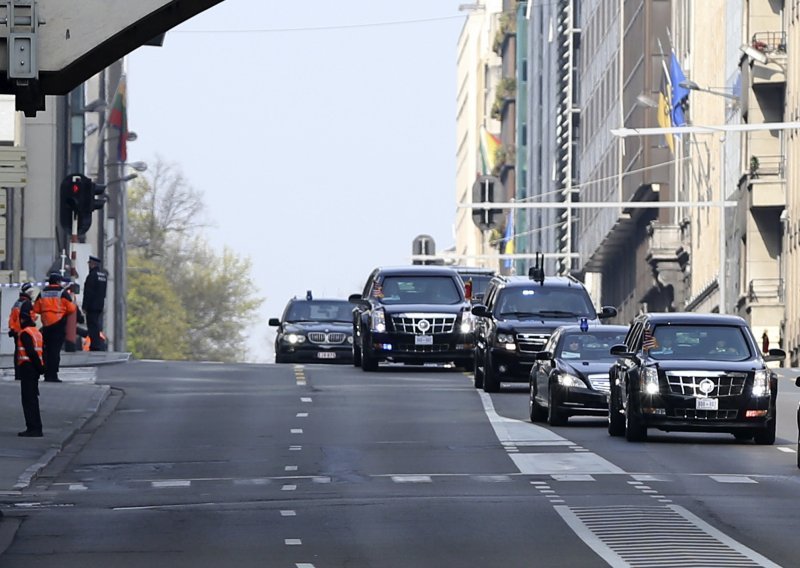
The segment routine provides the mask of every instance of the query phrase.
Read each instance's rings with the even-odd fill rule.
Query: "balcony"
[[[783,290],[784,284],[782,278],[758,278],[750,281],[748,287],[748,294],[747,298],[749,304],[778,304],[783,302]]]
[[[756,55],[761,54],[761,56],[753,58],[751,75],[753,86],[766,85],[774,85],[785,83],[786,79],[787,55],[786,32],[758,32],[753,35],[750,46],[756,51]]]
[[[747,185],[749,199],[748,208],[782,208],[786,206],[785,155],[771,155],[769,156],[751,156]]]

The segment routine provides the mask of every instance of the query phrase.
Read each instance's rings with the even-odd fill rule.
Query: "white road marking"
[[[285,539],[284,541],[286,545],[291,546],[303,545],[301,539]]]
[[[152,481],[150,485],[154,488],[184,487],[191,487],[191,480],[165,480],[163,481]]]
[[[297,563],[296,566],[296,568],[315,568],[314,564],[308,563]]]
[[[631,477],[639,482],[654,482],[652,481],[665,482],[670,481],[670,479],[664,476],[655,475],[649,474],[632,474]]]
[[[303,429],[300,428],[290,429],[291,434],[301,434],[303,433]]]
[[[250,486],[251,485],[266,485],[272,482],[271,480],[266,478],[255,478],[251,479],[237,479],[233,480],[234,485]]]
[[[292,510],[281,510],[280,512],[281,516],[285,517],[296,516],[296,511]]]
[[[283,491],[292,491],[296,490],[297,486],[293,484],[285,484],[287,485],[283,485],[281,489]]]
[[[596,481],[592,475],[584,474],[559,474],[550,476],[557,481],[572,481],[587,482]]]
[[[759,482],[751,478],[746,476],[732,475],[710,475],[709,477],[714,480],[720,483],[727,483],[750,484],[754,484]]]
[[[390,478],[396,483],[431,483],[432,481],[431,477],[427,475],[395,475]]]
[[[301,412],[296,414],[296,417],[301,418],[309,417],[307,412]]]
[[[782,446],[778,446],[777,449],[778,450],[782,452],[789,453],[796,453],[796,452],[795,448],[791,447]]]
[[[291,451],[298,451],[302,450],[302,446],[298,445],[292,445],[294,446],[290,446],[289,449]]]
[[[312,402],[312,398],[310,397],[301,397],[300,401],[306,403],[310,403]]]
[[[511,482],[511,477],[506,475],[477,475],[472,478],[482,482],[494,482],[492,483]]]
[[[326,484],[331,482],[331,478],[326,476],[317,476],[312,478],[312,482],[315,483],[322,484]]]
[[[69,484],[68,489],[71,491],[86,491],[88,488],[85,484],[81,483],[77,483],[73,484]]]
[[[284,470],[287,471],[296,471],[298,470],[298,466],[285,466]]]

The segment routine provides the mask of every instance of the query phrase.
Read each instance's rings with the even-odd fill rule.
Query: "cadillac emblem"
[[[701,381],[698,386],[698,390],[706,396],[710,394],[715,388],[715,384],[711,379],[706,378]]]
[[[431,327],[431,323],[427,320],[426,319],[422,319],[417,323],[417,327],[420,332],[424,334],[425,333],[429,331]]]

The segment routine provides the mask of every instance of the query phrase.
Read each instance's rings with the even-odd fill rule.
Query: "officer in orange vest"
[[[19,432],[18,437],[43,437],[43,432],[38,399],[39,393],[38,384],[40,375],[44,372],[43,357],[43,340],[42,335],[36,327],[29,311],[20,311],[20,331],[16,337],[15,369],[21,380],[21,399],[26,426],[26,430]]]
[[[60,355],[66,336],[67,315],[76,313],[77,307],[71,298],[69,291],[62,288],[61,283],[62,279],[60,273],[50,273],[48,280],[48,285],[44,287],[33,305],[33,314],[40,317],[42,326],[41,331],[44,342],[44,380],[48,382],[61,382],[58,374],[60,363]]]
[[[16,341],[17,336],[21,330],[20,319],[20,313],[23,311],[27,312],[29,318],[32,307],[32,301],[34,293],[33,285],[28,282],[21,286],[19,297],[13,305],[10,313],[8,322],[9,330],[8,335]],[[16,372],[16,365],[15,367],[15,380],[21,380]]]

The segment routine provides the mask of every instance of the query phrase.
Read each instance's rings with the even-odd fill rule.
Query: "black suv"
[[[271,318],[268,324],[278,328],[275,343],[275,363],[306,362],[340,362],[349,363],[352,358],[352,328],[351,323],[353,306],[349,301],[342,299],[314,299],[309,291],[305,299],[292,298],[287,304],[281,319]]]
[[[770,349],[768,354],[762,354],[754,337],[745,320],[737,316],[689,313],[656,313],[639,315],[633,322],[623,344],[612,347],[611,353],[619,358],[610,370],[609,423],[608,428],[611,435],[625,436],[630,442],[646,440],[648,426],[667,431],[710,431],[731,433],[739,440],[754,439],[757,444],[770,445],[774,443],[776,422],[777,375],[766,366],[767,362],[784,360],[785,354],[781,349]]]
[[[472,313],[480,318],[476,325],[474,372],[474,386],[488,392],[498,392],[502,382],[528,382],[531,369],[536,359],[536,353],[541,351],[555,329],[568,324],[579,324],[583,321],[588,325],[597,325],[599,320],[616,316],[617,310],[612,307],[604,307],[598,314],[586,289],[580,281],[572,277],[545,277],[540,270],[533,268],[529,277],[517,276],[497,276],[489,283],[484,304],[473,305]]]
[[[370,274],[362,293],[351,296],[349,300],[357,306],[353,313],[353,363],[366,371],[376,371],[381,360],[411,364],[452,362],[464,368],[472,363],[473,337],[473,321],[461,278],[453,268],[425,265],[377,268]]]

